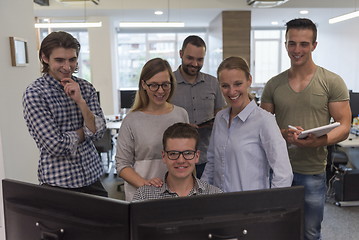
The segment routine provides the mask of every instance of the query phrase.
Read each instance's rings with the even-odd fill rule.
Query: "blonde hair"
[[[175,89],[176,81],[175,77],[169,64],[166,60],[159,58],[155,58],[146,62],[142,69],[139,81],[138,90],[136,93],[135,99],[133,105],[131,109],[131,111],[138,111],[143,109],[147,107],[149,103],[149,98],[145,90],[142,85],[142,80],[146,81],[150,79],[155,75],[161,72],[166,71],[169,73],[171,85],[171,88],[169,96],[167,100],[167,102],[169,102],[173,95]]]
[[[224,69],[230,70],[234,69],[241,70],[244,72],[247,79],[248,81],[251,76],[249,66],[246,60],[240,57],[231,56],[222,61],[217,70],[217,78],[219,82],[220,78],[219,76],[221,71],[226,70]],[[248,96],[250,100],[254,100],[254,96],[250,93],[248,93]]]

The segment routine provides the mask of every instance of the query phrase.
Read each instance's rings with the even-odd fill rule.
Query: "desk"
[[[117,133],[120,128],[122,123],[122,122],[123,121],[107,121],[106,123],[106,127],[112,130],[115,130]]]
[[[350,171],[338,171],[332,183],[334,188],[335,192],[336,205],[341,206],[359,206],[358,182],[359,176],[358,178],[359,160],[359,142],[358,129],[352,128],[350,133],[347,139],[341,142],[337,143],[341,150],[347,155],[349,163],[348,167],[349,167]],[[350,169],[351,167],[353,170]]]
[[[350,133],[348,138],[345,140],[341,142],[337,143],[338,146],[347,148],[352,147],[359,147],[359,137],[354,134]]]
[[[358,136],[354,134],[350,133],[348,138],[345,140],[336,144],[343,149],[342,150],[347,154],[349,161],[355,169],[359,169],[359,136]]]
[[[114,164],[115,164],[116,146],[118,133],[122,123],[122,121],[116,120],[108,120],[112,118],[106,118],[106,127],[109,129],[111,129],[112,143],[113,146],[111,160],[108,167],[106,174],[109,175],[112,170]],[[114,175],[117,175],[117,172],[115,167],[114,171]]]

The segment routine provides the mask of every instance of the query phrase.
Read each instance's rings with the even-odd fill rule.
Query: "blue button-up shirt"
[[[281,134],[275,119],[273,115],[257,106],[255,101],[251,101],[238,115],[234,117],[229,128],[229,118],[231,108],[224,109],[217,113],[211,138],[207,154],[208,162],[201,179],[220,188],[225,192],[229,192],[249,190],[264,189],[272,187],[286,187],[291,186],[293,176],[285,141]],[[270,183],[270,171],[271,167],[273,171],[273,178]]]
[[[67,188],[76,188],[90,185],[100,177],[103,171],[102,162],[93,143],[93,141],[102,137],[106,127],[104,116],[98,101],[96,91],[90,83],[82,79],[76,77],[72,77],[80,86],[82,96],[90,109],[95,116],[96,132],[94,135],[84,124],[84,120],[81,112],[77,105],[71,98],[67,96],[60,82],[50,76],[50,75],[46,74],[28,86],[23,96],[24,117],[30,133],[34,139],[40,151],[40,159],[38,165],[38,176],[40,183]],[[85,136],[85,140],[80,143],[76,130],[84,127]]]

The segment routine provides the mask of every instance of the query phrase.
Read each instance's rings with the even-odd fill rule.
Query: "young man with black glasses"
[[[195,167],[195,165],[199,161],[200,152],[197,148],[198,144],[198,131],[192,125],[185,123],[177,123],[167,128],[163,135],[163,144],[162,159],[168,169],[162,185],[160,188],[152,185],[145,185],[137,189],[132,201],[167,198],[208,194],[221,193],[222,191],[218,188],[207,183],[197,178],[193,174]]]

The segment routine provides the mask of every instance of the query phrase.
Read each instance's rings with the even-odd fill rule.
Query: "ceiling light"
[[[59,2],[67,4],[78,4],[76,3],[80,4],[84,2],[85,1],[90,1],[97,5],[99,5],[100,0],[56,0]]]
[[[332,24],[347,20],[357,17],[359,17],[359,11],[356,11],[346,14],[336,17],[329,19],[329,24]]]
[[[87,28],[98,27],[102,27],[102,22],[88,22],[87,19],[87,12],[86,1],[91,1],[96,4],[98,4],[100,0],[57,0],[61,2],[81,3],[83,4],[84,16],[84,17],[83,21],[79,21],[69,22],[66,21],[62,22],[63,21],[57,22],[50,22],[50,19],[41,21],[35,23],[35,28]]]
[[[163,13],[163,11],[158,10],[153,13],[156,15],[162,15]]]
[[[125,28],[147,28],[154,27],[152,28],[159,27],[184,27],[184,23],[182,22],[120,22],[119,25],[120,27]]]
[[[276,21],[272,21],[271,24],[273,25],[277,25],[280,24]]]
[[[262,8],[266,8],[275,7],[283,4],[289,1],[290,0],[247,0],[247,4],[252,6],[253,7]]]
[[[309,13],[309,11],[307,10],[301,10],[299,13],[303,15],[305,15]]]
[[[180,28],[185,26],[184,22],[178,22],[170,21],[170,9],[171,11],[170,4],[170,0],[167,0],[167,21],[161,21],[163,22],[158,21],[154,22],[120,22],[119,25],[120,28]],[[163,13],[163,11],[159,11],[159,10],[154,13],[161,16]]]
[[[87,28],[96,27],[100,27],[102,26],[102,22],[71,22],[61,23],[57,23],[51,22],[53,23],[35,23],[35,28]]]

